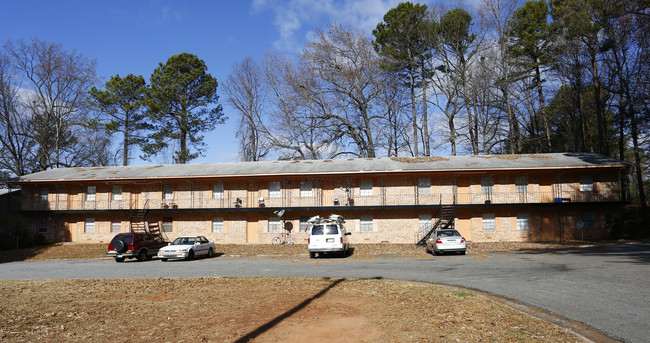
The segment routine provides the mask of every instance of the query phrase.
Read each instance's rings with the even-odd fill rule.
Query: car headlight
[[[189,250],[185,249],[182,249],[179,251],[183,252],[187,252]]]

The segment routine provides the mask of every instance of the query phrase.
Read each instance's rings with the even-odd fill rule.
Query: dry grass
[[[10,342],[164,341],[251,342],[328,342],[335,339],[340,342],[562,342],[580,341],[577,337],[556,326],[520,313],[480,296],[451,288],[413,282],[384,280],[275,278],[201,278],[197,279],[168,279],[0,281],[0,340]]]

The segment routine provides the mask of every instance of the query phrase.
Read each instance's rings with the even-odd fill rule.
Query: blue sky
[[[0,25],[0,36],[4,41],[20,39],[27,41],[33,38],[62,44],[66,50],[75,50],[97,60],[97,74],[104,79],[98,88],[103,88],[103,82],[115,74],[124,76],[130,73],[143,76],[148,80],[153,70],[170,56],[183,52],[193,53],[206,62],[209,71],[221,83],[227,78],[233,64],[248,56],[258,60],[270,48],[286,54],[296,54],[317,29],[325,29],[328,23],[335,22],[369,34],[387,11],[400,3],[395,0],[312,0],[188,1],[154,0],[106,1],[36,0],[0,0],[4,15]],[[237,160],[237,145],[235,133],[237,115],[228,107],[220,87],[218,91],[225,113],[230,119],[214,131],[205,134],[208,147],[206,155],[192,162],[220,162]],[[131,162],[137,164],[149,163],[136,159]]]

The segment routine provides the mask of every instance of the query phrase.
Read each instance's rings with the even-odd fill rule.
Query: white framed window
[[[308,216],[300,216],[300,220],[299,227],[300,232],[306,232],[308,227],[308,220],[311,218]]]
[[[96,199],[96,186],[87,186],[86,195],[86,201],[95,201]]]
[[[373,216],[371,215],[361,215],[360,218],[360,231],[363,232],[372,232],[373,230]]]
[[[47,222],[48,222],[47,218],[40,218],[38,221],[38,231],[39,233],[43,233],[47,232]]]
[[[163,187],[163,200],[173,200],[173,185],[169,184],[164,184]]]
[[[164,217],[162,221],[162,231],[166,233],[170,233],[173,232],[173,218],[171,217]]]
[[[273,216],[268,218],[268,232],[271,233],[279,233],[282,231],[281,224],[281,218],[276,216]]]
[[[494,192],[494,178],[491,176],[486,176],[481,178],[481,193],[484,194],[493,194]]]
[[[431,194],[431,179],[429,178],[418,178],[418,194],[423,195],[427,195]]]
[[[112,188],[112,198],[110,198],[114,201],[121,201],[122,199],[122,186],[118,185],[114,185]]]
[[[215,233],[223,233],[224,231],[224,221],[223,217],[213,217],[212,220],[212,232]]]
[[[281,183],[278,181],[272,181],[274,182],[269,182],[269,197],[272,198],[280,198],[281,196]]]
[[[585,212],[583,213],[582,214],[582,220],[584,224],[584,229],[594,229],[596,226],[596,217],[594,212]]]
[[[528,177],[524,175],[516,177],[515,181],[516,191],[518,193],[527,193],[528,191]]]
[[[530,214],[528,213],[518,213],[517,216],[517,230],[529,230],[530,228]]]
[[[122,226],[122,225],[121,221],[112,221],[111,224],[111,233],[117,233],[121,232]]]
[[[223,182],[218,182],[220,183],[215,183],[213,184],[212,193],[212,198],[215,199],[223,199],[224,197],[224,186]]]
[[[94,233],[95,231],[95,218],[87,218],[85,219],[84,232],[87,233]]]
[[[495,214],[491,213],[486,213],[482,215],[482,229],[485,231],[491,231],[496,230],[496,225]]]
[[[593,179],[591,176],[585,175],[580,177],[580,191],[583,192],[590,192],[594,190]]]
[[[373,184],[372,180],[368,179],[362,179],[360,182],[360,195],[363,196],[372,196],[372,192]]]
[[[433,225],[432,220],[432,215],[430,214],[420,214],[419,217],[419,230],[431,229]]]
[[[312,195],[312,181],[306,180],[300,182],[300,197],[311,197]]]
[[[39,191],[39,201],[43,202],[47,202],[48,201],[49,189],[47,188],[40,188]]]

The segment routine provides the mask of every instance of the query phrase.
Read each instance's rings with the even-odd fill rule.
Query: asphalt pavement
[[[17,262],[0,264],[0,279],[72,279],[187,277],[312,277],[400,279],[458,286],[482,291],[540,309],[554,315],[582,323],[615,339],[627,342],[650,342],[650,291],[650,243],[623,243],[568,250],[554,250],[538,252],[508,252],[500,253],[434,256],[419,259],[382,257],[374,259],[358,259],[354,257],[309,259],[306,251],[304,257],[290,258],[256,257],[219,257],[189,261],[157,261],[137,262],[133,260],[118,264],[110,259],[75,260],[57,260],[38,262]]]

